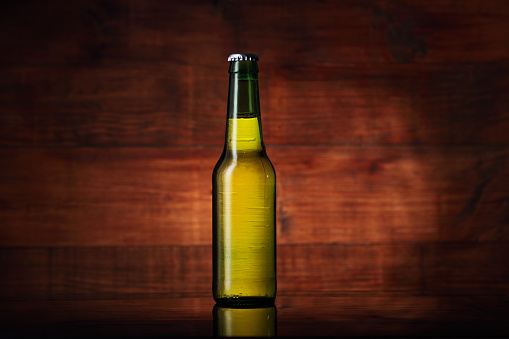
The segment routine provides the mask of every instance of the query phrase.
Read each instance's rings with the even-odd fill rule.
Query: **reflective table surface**
[[[367,336],[424,336],[428,337],[475,336],[491,337],[509,336],[509,297],[491,296],[427,296],[400,294],[370,294],[360,293],[344,295],[288,295],[278,297],[274,306],[254,307],[227,307],[216,305],[210,297],[203,295],[172,296],[168,295],[152,295],[149,300],[144,296],[129,295],[113,300],[103,295],[101,299],[87,300],[21,301],[0,303],[0,337],[118,337],[195,336],[323,336],[344,337]]]

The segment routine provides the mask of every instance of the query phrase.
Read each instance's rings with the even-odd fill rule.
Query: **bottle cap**
[[[259,59],[257,54],[253,53],[233,53],[235,54],[231,54],[228,58],[228,61],[258,61]]]

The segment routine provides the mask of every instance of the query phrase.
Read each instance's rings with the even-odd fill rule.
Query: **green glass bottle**
[[[223,152],[213,171],[213,296],[218,303],[239,304],[273,303],[276,295],[276,222],[275,213],[276,195],[275,191],[276,183],[275,171],[266,154],[262,136],[258,86],[258,55],[251,53],[229,55],[230,64],[229,71],[230,76],[228,102],[226,134]]]

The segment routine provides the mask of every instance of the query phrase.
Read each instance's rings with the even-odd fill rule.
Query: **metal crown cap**
[[[259,59],[257,54],[253,53],[233,53],[235,54],[231,54],[228,58],[228,61],[258,61]]]

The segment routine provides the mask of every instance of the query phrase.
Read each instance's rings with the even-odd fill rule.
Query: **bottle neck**
[[[260,109],[258,87],[258,69],[256,61],[234,61],[230,63],[229,73],[230,73],[228,103],[227,127],[226,132],[225,148],[235,153],[239,152],[262,151],[264,147],[262,138]]]

